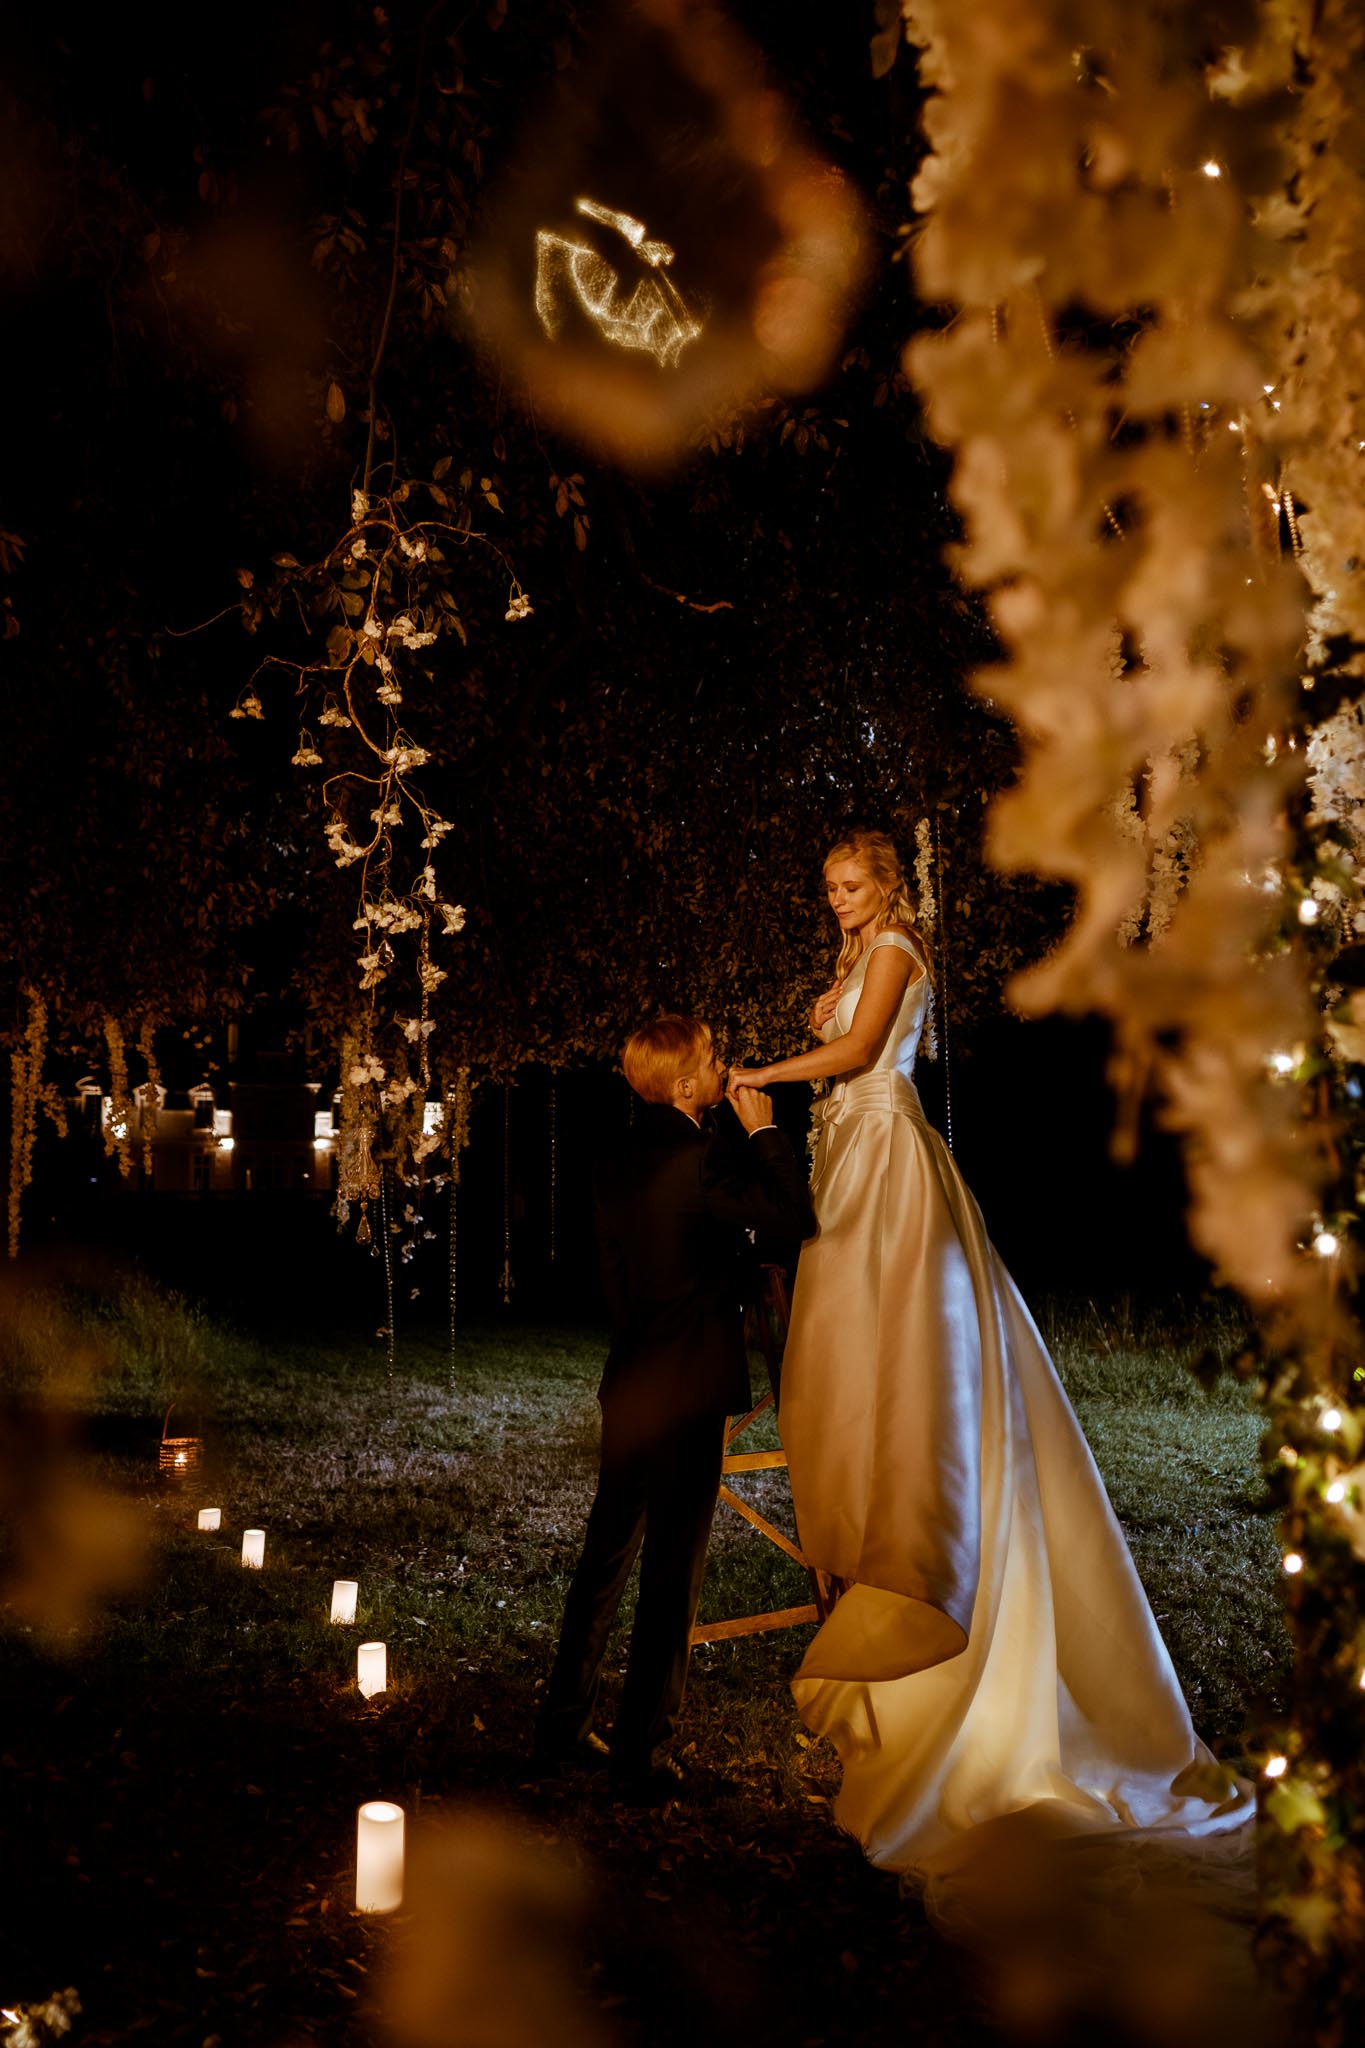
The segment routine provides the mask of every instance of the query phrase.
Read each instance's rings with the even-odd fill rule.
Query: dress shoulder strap
[[[865,955],[880,947],[889,946],[905,951],[914,959],[922,963],[920,950],[913,940],[905,934],[887,930],[878,933],[865,949]]]

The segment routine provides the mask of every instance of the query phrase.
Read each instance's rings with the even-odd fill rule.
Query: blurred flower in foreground
[[[597,50],[525,141],[503,185],[472,269],[469,312],[475,330],[518,379],[530,404],[604,453],[629,465],[659,466],[684,450],[704,417],[768,394],[807,391],[830,367],[867,265],[862,207],[842,173],[801,140],[790,107],[766,80],[760,55],[709,0],[625,0],[605,24]]]
[[[939,1930],[970,1948],[981,1962],[988,2007],[1006,2039],[1025,2043],[1122,2042],[1129,2048],[1204,2048],[1236,2041],[1240,2048],[1271,2048],[1285,2039],[1283,2008],[1258,1976],[1248,1934],[1255,1914],[1254,1845],[1242,1835],[1199,1841],[1150,1834],[1126,1841],[1077,1828],[1074,1815],[1053,1820],[1041,1805],[970,1832],[959,1867],[930,1880],[924,1903]]]
[[[0,1276],[0,1502],[0,1621],[27,1627],[51,1649],[72,1648],[93,1624],[104,1599],[133,1587],[141,1577],[145,1534],[132,1508],[90,1477],[80,1434],[90,1383],[101,1362],[88,1339],[69,1325],[56,1290],[13,1272]]]
[[[414,1844],[409,1886],[409,1929],[391,1968],[385,2005],[390,2037],[402,2048],[585,2048],[607,2048],[614,2038],[605,2020],[590,2008],[581,1987],[583,1942],[588,1905],[586,1886],[568,1862],[490,1815],[468,1814],[429,1831]]]

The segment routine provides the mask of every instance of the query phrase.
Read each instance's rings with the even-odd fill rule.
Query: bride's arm
[[[849,1031],[824,1046],[759,1069],[731,1069],[731,1085],[765,1087],[775,1081],[807,1081],[844,1075],[864,1067],[876,1054],[900,1006],[907,986],[925,970],[902,948],[889,946],[878,947],[869,959],[862,987]]]

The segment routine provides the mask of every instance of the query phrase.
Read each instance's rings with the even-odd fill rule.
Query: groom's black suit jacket
[[[684,1113],[668,1105],[645,1105],[621,1143],[599,1160],[596,1180],[598,1240],[612,1339],[598,1396],[617,1427],[645,1439],[691,1419],[741,1412],[751,1404],[742,1309],[755,1278],[755,1262],[744,1233],[749,1229],[792,1241],[809,1235],[816,1226],[805,1177],[787,1137],[771,1127],[746,1136],[730,1109],[721,1110],[715,1130],[702,1130]]]

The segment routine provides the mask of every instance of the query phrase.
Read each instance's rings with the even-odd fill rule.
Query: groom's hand
[[[750,1134],[773,1124],[773,1109],[771,1097],[753,1086],[737,1085],[732,1077],[727,1097],[744,1130]]]

